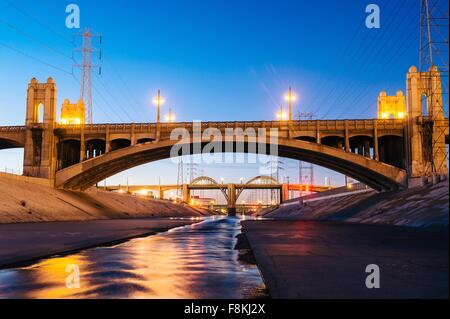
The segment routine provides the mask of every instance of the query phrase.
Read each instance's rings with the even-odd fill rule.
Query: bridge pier
[[[236,214],[236,202],[237,198],[236,193],[236,185],[234,184],[229,184],[228,187],[228,215],[231,216],[235,216]]]
[[[379,159],[379,154],[378,137],[378,123],[379,122],[375,121],[374,126],[374,136],[373,140],[374,144],[374,159],[378,161]]]
[[[160,186],[158,187],[159,199],[164,199],[164,191],[162,187]]]
[[[289,185],[287,184],[282,184],[282,186],[280,190],[280,204],[285,202],[285,201],[289,200]]]
[[[86,158],[86,146],[85,139],[84,128],[82,125],[81,129],[80,140],[80,162],[83,162]]]
[[[26,132],[24,152],[23,173],[25,176],[29,176],[49,179],[54,183],[57,163],[56,156],[56,147],[54,131],[56,120],[56,84],[52,78],[48,78],[47,83],[40,83],[33,77],[28,86],[27,94],[26,117]]]
[[[446,155],[445,132],[441,126],[445,120],[443,112],[442,93],[442,86],[439,72],[434,65],[428,72],[418,72],[416,67],[412,66],[409,70],[407,77],[407,89],[408,111],[406,147],[407,151],[407,168],[409,180],[409,187],[413,187],[422,184],[423,176],[428,178],[435,174],[443,175],[448,173]]]
[[[188,185],[187,184],[183,184],[182,189],[182,199],[184,203],[190,204],[191,202],[190,190]]]
[[[351,152],[351,150],[349,138],[349,125],[348,120],[345,120],[344,123],[344,135],[345,151],[347,152]]]

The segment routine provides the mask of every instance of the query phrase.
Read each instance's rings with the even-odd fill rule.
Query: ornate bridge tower
[[[56,119],[56,86],[55,81],[49,77],[46,83],[38,83],[37,79],[32,78],[28,86],[27,94],[26,117],[26,143],[25,141],[23,172],[25,176],[30,176],[50,179],[54,180],[56,160],[56,152],[54,130]]]
[[[442,87],[440,74],[436,66],[432,66],[428,72],[418,72],[416,67],[412,66],[409,70],[407,77],[408,126],[407,138],[408,158],[407,167],[409,175],[412,178],[427,176],[434,174],[447,174],[446,153],[445,135],[442,130],[441,124],[445,121],[442,97]]]

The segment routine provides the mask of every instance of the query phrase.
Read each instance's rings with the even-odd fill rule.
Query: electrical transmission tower
[[[92,85],[91,72],[93,68],[97,68],[100,75],[101,71],[101,66],[92,64],[92,53],[98,53],[99,60],[101,60],[101,50],[93,47],[92,42],[92,38],[99,38],[99,42],[101,46],[102,40],[101,35],[97,34],[93,34],[89,29],[85,29],[82,34],[78,34],[82,39],[82,49],[76,49],[76,51],[81,52],[82,56],[82,64],[75,64],[74,67],[82,68],[81,69],[80,98],[84,103],[86,110],[86,124],[93,124],[92,115]]]
[[[303,195],[303,186],[305,186],[305,190],[309,192],[311,191],[314,183],[314,165],[310,163],[301,161],[299,161],[299,196],[302,197]],[[305,120],[313,120],[313,113],[300,113],[299,112],[298,117],[300,121]]]
[[[269,160],[266,164],[267,165],[270,172],[270,177],[278,182],[279,182],[280,176],[280,171],[284,170],[284,162],[282,161],[277,157],[275,157],[271,156]],[[270,200],[269,204],[278,200],[278,198],[276,190],[270,190]],[[267,199],[265,203],[268,203]],[[265,190],[263,194],[266,193]]]
[[[189,179],[191,184],[195,178],[195,177],[197,173],[197,168],[198,168],[196,163],[194,163],[194,157],[192,154],[190,158],[189,169]]]
[[[178,167],[177,186],[177,197],[182,200],[182,194],[183,190],[182,189],[184,182],[184,167],[183,158],[181,157],[179,157]]]
[[[439,72],[440,78],[441,86],[431,84],[431,91],[427,97],[427,104],[429,108],[426,119],[423,126],[422,137],[425,145],[431,145],[430,149],[427,153],[426,157],[430,159],[432,164],[431,167],[432,172],[439,172],[444,165],[448,158],[448,154],[445,143],[441,143],[445,134],[445,127],[438,122],[443,121],[442,114],[437,114],[432,110],[442,110],[444,116],[448,118],[449,103],[448,97],[449,91],[449,67],[448,63],[449,51],[449,35],[448,31],[449,23],[449,4],[447,0],[420,0],[420,39],[419,56],[420,60],[419,67],[419,72],[428,72],[434,68]],[[429,83],[433,83],[435,75],[431,71],[430,76]],[[435,159],[439,159],[442,158],[442,163],[437,163]]]

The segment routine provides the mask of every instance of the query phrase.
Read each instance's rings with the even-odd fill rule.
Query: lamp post
[[[167,113],[165,117],[167,122],[171,123],[175,121],[175,116],[172,112],[171,108],[169,108],[169,111],[168,115]]]
[[[284,119],[284,116],[283,105],[280,105],[280,110],[277,114],[277,118],[281,121],[285,120]]]
[[[293,88],[289,87],[288,93],[285,97],[285,100],[288,102],[289,106],[289,121],[292,122],[293,118],[293,106],[292,108],[293,101],[297,100],[296,99],[296,96],[293,94],[292,89]]]
[[[153,99],[153,103],[157,105],[157,117],[156,130],[157,140],[159,140],[160,134],[160,124],[161,120],[160,116],[161,106],[164,102],[164,101],[161,96],[160,91],[160,89],[158,89],[157,97]]]
[[[157,106],[157,123],[160,123],[161,117],[160,119],[161,105],[163,102],[163,100],[161,96],[160,89],[158,89],[157,96],[154,100],[154,104],[158,105]]]

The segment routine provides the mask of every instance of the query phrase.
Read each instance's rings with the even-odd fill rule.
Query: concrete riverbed
[[[263,298],[267,296],[261,276],[256,266],[241,261],[239,257],[240,253],[235,248],[237,235],[241,231],[240,217],[216,217],[207,218],[200,222],[162,232],[155,235],[132,239],[116,245],[95,247],[78,252],[45,258],[30,264],[0,270],[0,299],[19,298],[45,299],[74,298],[163,298],[228,299]],[[76,287],[67,284],[68,266],[78,269],[78,283]],[[92,225],[87,233],[95,232],[95,228],[103,228],[88,222],[84,225]],[[103,225],[104,228],[116,229],[119,225]]]
[[[172,219],[168,218],[160,219],[153,219],[104,220],[89,221],[57,222],[26,223],[12,224],[0,224],[0,268],[4,268],[59,254],[65,254],[100,245],[115,244],[132,238],[150,235],[176,227],[193,224],[201,220],[197,218]]]
[[[260,220],[260,221],[242,221],[243,231],[272,298],[449,298],[449,247],[448,228],[428,230],[403,227],[307,221],[290,221]],[[380,289],[370,289],[366,288],[366,267],[372,264],[378,265],[380,270]]]

